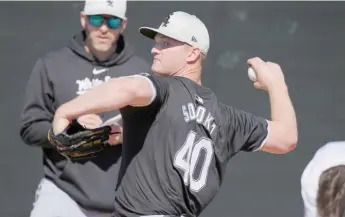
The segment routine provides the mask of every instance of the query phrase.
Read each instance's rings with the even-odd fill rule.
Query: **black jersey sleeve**
[[[268,124],[267,120],[263,118],[223,104],[221,106],[222,110],[223,120],[226,122],[222,125],[225,126],[225,139],[227,142],[228,150],[230,154],[235,153],[239,151],[255,151],[259,149],[265,142],[267,138],[268,134]]]
[[[134,76],[142,76],[146,78],[151,82],[154,93],[152,98],[151,105],[162,105],[166,99],[168,95],[169,85],[168,78],[161,76],[157,76],[151,73],[141,73]]]

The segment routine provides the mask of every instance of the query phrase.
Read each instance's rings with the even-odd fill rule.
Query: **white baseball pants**
[[[43,178],[39,184],[38,188],[36,192],[35,201],[33,205],[33,208],[31,212],[30,217],[111,217],[111,213],[100,213],[95,211],[87,210],[82,208],[67,194],[55,185],[54,183],[47,179]]]

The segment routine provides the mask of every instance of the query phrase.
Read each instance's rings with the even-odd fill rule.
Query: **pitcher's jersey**
[[[267,121],[263,118],[252,115],[225,105],[219,102],[212,91],[197,84],[187,78],[179,77],[160,77],[148,74],[142,74],[151,81],[156,92],[155,96],[151,104],[145,107],[127,107],[121,110],[124,125],[122,166],[120,170],[120,178],[115,200],[115,216],[162,215],[179,215],[186,214],[190,216],[198,216],[214,197],[219,189],[224,177],[228,160],[240,151],[253,151],[258,149],[264,142],[267,136]]]

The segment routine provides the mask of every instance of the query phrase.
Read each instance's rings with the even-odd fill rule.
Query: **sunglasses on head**
[[[106,21],[108,28],[112,29],[116,29],[120,27],[122,22],[121,18],[115,17],[114,16],[110,17],[104,17],[101,15],[90,15],[89,14],[88,19],[89,24],[95,27],[99,27],[103,25],[104,21],[106,20]]]

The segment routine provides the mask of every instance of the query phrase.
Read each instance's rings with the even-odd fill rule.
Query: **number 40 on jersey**
[[[198,192],[204,188],[206,184],[209,169],[212,159],[214,153],[212,142],[209,138],[202,137],[196,141],[196,137],[197,135],[194,131],[190,131],[187,136],[186,140],[182,146],[175,155],[174,160],[174,166],[182,170],[184,174],[183,175],[183,180],[185,185],[189,186],[190,190],[195,191],[193,192]],[[195,174],[197,165],[201,165],[201,168],[197,174]],[[204,151],[204,158],[201,158],[201,151]],[[203,163],[198,161],[203,160]]]

